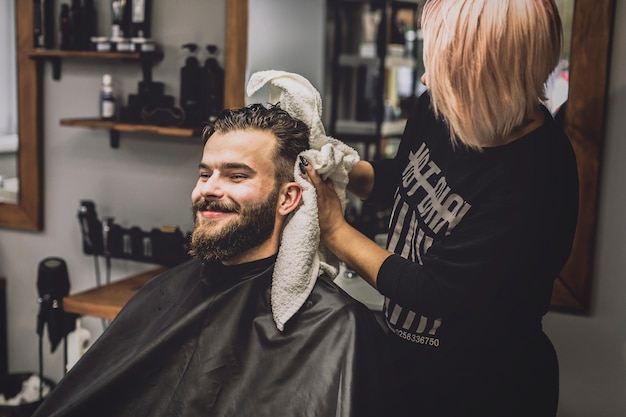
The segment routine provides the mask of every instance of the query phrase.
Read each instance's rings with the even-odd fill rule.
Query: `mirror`
[[[19,188],[17,198],[12,201],[0,201],[0,227],[35,231],[43,229],[43,162],[42,125],[42,69],[43,61],[32,59],[29,55],[33,48],[33,1],[14,0],[17,44],[16,52],[17,70],[18,144],[16,163]],[[244,101],[248,6],[248,0],[226,0],[226,24],[229,29],[226,34],[225,57],[225,65],[229,69],[225,75],[225,106],[236,107],[243,105]]]
[[[0,4],[0,55],[10,58],[0,63],[0,88],[5,94],[0,95],[0,202],[16,202],[18,184],[17,177],[17,151],[18,147],[17,126],[16,72],[15,49],[15,14],[13,1]]]
[[[555,281],[551,304],[552,310],[581,314],[586,313],[589,309],[596,223],[597,195],[604,129],[609,61],[613,21],[614,0],[555,0],[559,8],[564,27],[564,47],[561,64],[550,83],[557,91],[551,91],[549,106],[554,112],[567,97],[564,127],[576,152],[580,184],[579,213],[577,229],[570,258]],[[397,3],[422,4],[424,0]],[[327,88],[325,100],[331,99],[331,91]],[[327,74],[331,74],[332,68],[327,65]]]
[[[43,226],[42,171],[42,153],[41,132],[42,128],[41,97],[41,72],[36,61],[29,58],[28,53],[34,43],[32,30],[33,2],[15,0],[16,50],[17,72],[18,142],[16,165],[17,169],[17,180],[19,187],[15,201],[0,201],[0,227],[5,227],[26,230],[41,230]]]
[[[552,299],[552,309],[579,314],[587,313],[589,309],[596,223],[597,199],[605,116],[611,41],[613,21],[614,0],[575,0],[572,28],[569,89],[569,95],[565,120],[565,129],[572,142],[576,154],[579,173],[580,187],[578,224],[571,255],[562,272],[556,279]]]

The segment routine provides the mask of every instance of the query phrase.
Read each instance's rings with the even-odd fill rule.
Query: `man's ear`
[[[283,185],[279,194],[277,212],[281,215],[285,216],[295,210],[299,205],[301,201],[302,197],[302,189],[301,185],[296,182],[290,182]]]

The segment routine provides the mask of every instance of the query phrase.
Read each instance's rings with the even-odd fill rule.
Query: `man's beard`
[[[194,258],[205,263],[215,260],[226,261],[244,253],[248,250],[260,245],[270,238],[274,230],[276,207],[278,196],[278,191],[274,189],[265,201],[253,204],[243,208],[237,203],[225,203],[217,201],[202,202],[193,206],[194,228],[191,237],[189,254]],[[217,221],[199,218],[196,213],[206,207],[219,211],[234,213],[238,217],[216,229]]]

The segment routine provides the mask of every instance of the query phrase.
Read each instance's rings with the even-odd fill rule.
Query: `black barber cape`
[[[36,412],[33,417],[231,416],[236,417],[369,416],[384,415],[380,410],[382,397],[378,367],[381,360],[382,328],[367,308],[351,298],[326,277],[319,278],[305,305],[286,325],[284,331],[278,331],[272,317],[269,297],[275,257],[246,264],[228,267],[217,264],[204,265],[192,260],[153,278],[129,301],[116,318],[88,351],[57,385]]]

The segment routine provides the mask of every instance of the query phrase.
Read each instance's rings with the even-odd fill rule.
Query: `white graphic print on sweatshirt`
[[[430,157],[430,151],[423,142],[417,152],[410,152],[408,163],[403,172],[401,185],[396,192],[393,211],[391,216],[390,227],[394,229],[387,246],[392,251],[413,262],[423,264],[422,257],[434,242],[435,237],[449,235],[467,213],[471,207],[462,197],[452,191],[448,184],[445,176],[441,175],[441,169]],[[389,328],[400,337],[415,343],[437,347],[441,344],[435,333],[443,325],[442,318],[424,317],[385,298],[384,311]]]

